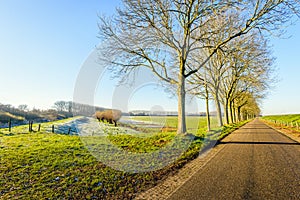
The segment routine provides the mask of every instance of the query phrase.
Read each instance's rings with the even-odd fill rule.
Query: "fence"
[[[29,121],[28,124],[28,128],[26,128],[27,131],[30,132],[49,132],[63,134],[74,135],[78,135],[78,131],[76,127],[73,125],[59,124],[41,123],[36,123],[34,124],[33,121]],[[13,125],[11,118],[7,124],[7,128],[9,132],[13,132],[14,129],[20,130],[20,125],[19,124],[15,126],[13,126]],[[21,125],[24,128],[21,128],[22,131],[25,131],[25,127],[27,125]],[[36,126],[34,128],[33,124],[34,125]]]
[[[297,129],[299,132],[300,128],[300,123],[296,121],[297,122],[291,122],[293,121],[289,122],[280,120],[265,120],[268,121],[282,127],[287,127]]]

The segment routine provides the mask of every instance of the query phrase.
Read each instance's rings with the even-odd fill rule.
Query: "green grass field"
[[[194,134],[198,136],[206,133],[207,130],[206,117],[187,116],[186,118],[187,128],[188,132]],[[160,123],[165,127],[170,127],[177,128],[177,122],[178,124],[177,117],[175,116],[170,116],[166,117],[158,116],[132,116],[134,117],[130,117],[130,119],[148,122],[151,121],[155,123]],[[211,126],[212,130],[217,131],[221,130],[220,129],[217,124],[217,118],[215,117],[211,117]]]
[[[278,115],[266,116],[262,117],[262,119],[267,120],[279,121],[291,123],[289,122],[296,122],[300,123],[300,114],[292,114],[290,115]]]
[[[134,116],[129,118],[132,118],[130,119],[145,121],[164,122],[165,122],[165,126],[177,127],[177,117],[175,116],[166,116],[168,117],[160,116]],[[206,127],[206,117],[187,116],[186,119],[187,123],[187,127],[195,127],[197,126],[202,127]],[[211,117],[211,123],[213,127],[217,127],[217,118],[215,117]]]
[[[111,149],[107,144],[104,136],[90,137],[82,138],[78,136],[72,136],[42,132],[30,133],[23,127],[14,127],[12,133],[7,133],[7,129],[0,129],[0,199],[131,199],[139,192],[143,191],[156,184],[159,180],[163,180],[170,174],[174,173],[187,162],[197,157],[201,148],[205,145],[203,142],[203,137],[198,137],[193,141],[189,147],[177,160],[162,168],[162,169],[140,173],[130,173],[116,170],[106,165],[95,158],[87,148],[84,138],[91,141],[101,141],[96,144],[102,146],[100,154],[104,157],[110,158]],[[107,136],[110,142],[122,149],[135,153],[147,153],[155,152],[159,149],[167,145],[181,145],[173,142],[177,133],[171,132],[165,133],[151,133],[137,136],[124,134]],[[227,134],[243,124],[228,126],[222,129],[221,134],[217,134],[219,138]],[[121,164],[130,166],[130,162],[116,155],[116,157]],[[174,119],[168,119],[169,126],[177,125]],[[203,136],[206,133],[199,131],[199,135]],[[198,123],[197,119],[194,123]]]
[[[300,114],[292,114],[288,115],[279,115],[265,116],[261,118],[266,121],[266,122],[271,124],[277,127],[284,128],[292,131],[296,133],[299,133],[300,129]]]

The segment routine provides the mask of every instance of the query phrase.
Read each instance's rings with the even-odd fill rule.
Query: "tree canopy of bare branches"
[[[299,14],[299,2],[296,0],[267,0],[245,1],[229,0],[221,1],[215,0],[211,1],[203,0],[123,0],[123,6],[117,10],[116,15],[111,17],[100,16],[99,29],[99,37],[103,43],[99,46],[100,56],[100,60],[111,66],[110,68],[116,75],[125,79],[129,74],[136,73],[141,66],[149,69],[158,77],[167,84],[175,85],[177,89],[178,103],[178,133],[186,133],[185,110],[186,79],[198,72],[213,56],[217,56],[219,51],[222,51],[229,42],[249,33],[254,29],[262,33],[280,34],[282,30],[282,26],[288,22],[293,14]],[[204,50],[210,53],[195,62],[195,56],[199,55]],[[227,25],[232,23],[232,27]]]

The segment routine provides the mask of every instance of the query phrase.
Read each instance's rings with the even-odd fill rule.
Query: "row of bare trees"
[[[148,69],[170,88],[175,88],[178,99],[178,133],[186,133],[185,108],[186,92],[198,93],[208,99],[213,98],[219,113],[219,125],[223,124],[221,114],[222,104],[226,123],[237,121],[247,113],[248,115],[259,113],[258,99],[263,97],[268,84],[272,61],[270,57],[266,40],[270,33],[279,35],[284,30],[282,26],[287,24],[293,16],[299,14],[299,0],[264,0],[244,1],[228,0],[222,1],[212,0],[123,0],[123,4],[113,17],[100,17],[99,28],[99,36],[102,42],[99,48],[101,61],[111,66],[111,71],[120,76],[122,80],[142,67]]]
[[[221,127],[224,123],[228,124],[240,121],[251,117],[258,116],[260,112],[259,101],[265,96],[267,89],[272,81],[272,70],[273,72],[272,64],[274,59],[272,58],[265,38],[253,31],[252,34],[245,35],[235,40],[230,42],[212,56],[205,66],[195,74],[189,82],[191,87],[190,92],[193,94],[198,95],[206,100],[207,114],[208,129],[210,129],[209,111],[208,102],[211,98],[215,102],[217,110],[218,122]],[[223,110],[225,123],[224,121],[223,123],[222,112]]]

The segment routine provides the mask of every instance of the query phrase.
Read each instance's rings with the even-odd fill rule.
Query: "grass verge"
[[[293,133],[300,133],[300,114],[293,114],[289,115],[279,115],[265,116],[261,118],[262,120],[275,127],[279,129],[283,129],[291,131]]]

